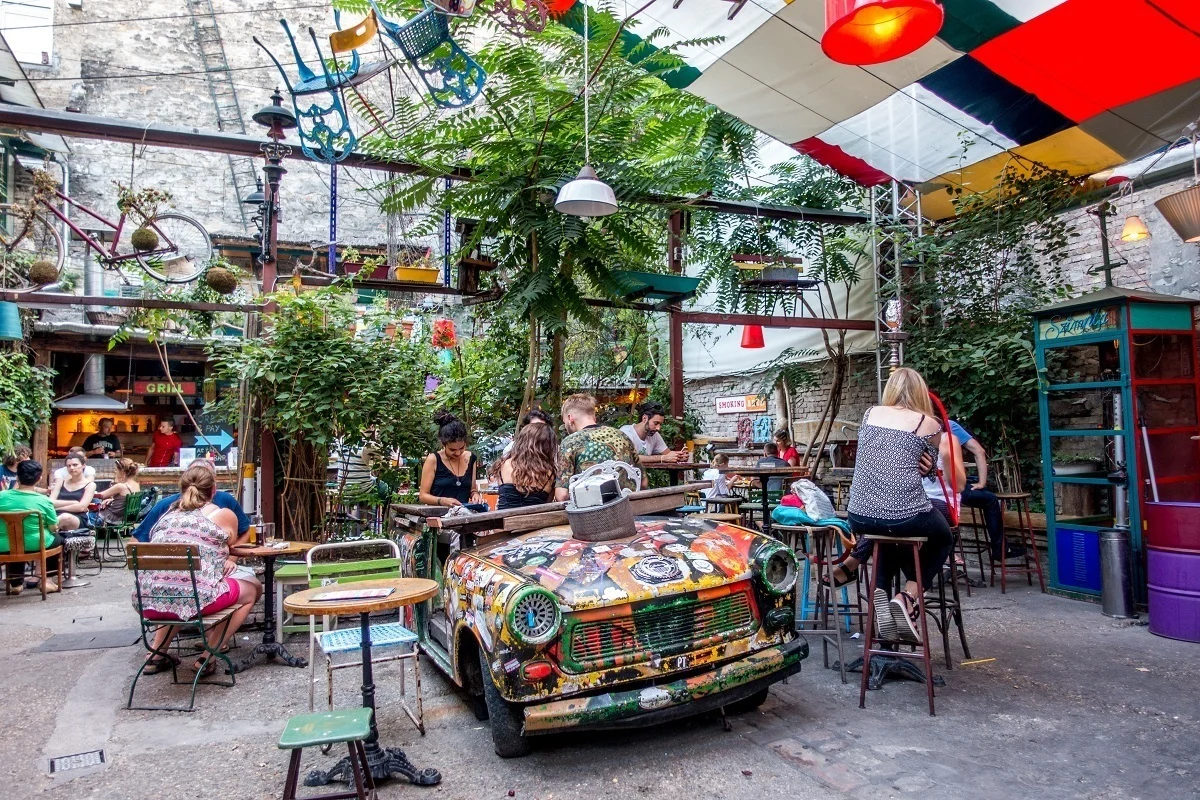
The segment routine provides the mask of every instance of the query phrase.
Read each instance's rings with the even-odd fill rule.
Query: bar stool
[[[949,651],[949,627],[952,622],[956,626],[965,658],[970,659],[971,655],[964,630],[958,584],[957,566],[952,554],[948,567],[949,572],[950,598],[946,593],[946,568],[939,572],[937,579],[937,597],[927,597],[925,603],[925,612],[933,616],[936,625],[941,634],[945,661],[947,670],[952,670],[952,664]],[[960,527],[951,528],[952,537],[960,543]],[[970,584],[967,580],[968,594],[970,590]]]
[[[367,800],[376,797],[375,785],[363,743],[371,734],[370,721],[372,712],[371,708],[355,708],[328,712],[297,715],[289,719],[278,743],[279,749],[290,750],[289,763],[282,800],[296,800],[300,777],[301,756],[303,748],[347,743],[354,789],[350,791],[308,796],[299,800],[334,800],[348,798]]]
[[[984,558],[987,558],[989,565],[994,564],[991,554],[990,542],[986,533],[986,525],[981,512],[973,507],[964,507],[960,510],[969,510],[971,515],[970,523],[972,530],[972,535],[970,541],[960,534],[956,549],[964,564],[964,576],[968,571],[966,557],[966,548],[969,546],[977,559],[979,567],[981,583],[987,580],[984,565]],[[966,582],[968,596],[971,597],[971,586],[969,578]]]
[[[928,540],[924,537],[914,537],[910,538],[867,535],[867,539],[873,542],[872,562],[869,583],[869,597],[860,689],[860,708],[865,708],[865,701],[870,675],[870,663],[873,656],[921,660],[924,666],[926,691],[930,716],[935,715],[933,674],[928,639],[928,629],[925,611],[925,590],[920,571],[920,549]],[[876,635],[875,595],[878,585],[881,554],[881,545],[893,545],[898,548],[910,547],[917,586],[917,599],[921,632],[921,643],[915,645],[897,640],[884,640]],[[875,648],[876,643],[882,640],[894,645],[907,644],[915,649],[911,652],[889,649]]]
[[[1016,528],[1019,542],[1026,548],[1023,558],[1023,566],[1010,568],[1007,564],[1008,558],[1002,557],[1000,561],[1001,587],[1002,595],[1006,590],[1006,578],[1008,572],[1027,575],[1028,585],[1033,586],[1032,578],[1035,571],[1037,575],[1041,592],[1045,594],[1046,588],[1040,558],[1034,538],[1031,513],[1029,507],[1030,493],[1022,492],[1001,492],[996,495],[1002,505],[1002,509],[1006,510],[1009,503],[1015,504],[1018,522]],[[1006,556],[1008,544],[1008,526],[1004,525],[1004,540],[1001,545],[1001,552]],[[993,560],[991,567],[991,582],[994,586],[996,565]]]
[[[829,556],[833,550],[837,532],[835,528],[785,525],[774,523],[771,531],[794,550],[802,551],[806,555],[801,584],[796,600],[796,632],[801,635],[818,635],[822,637],[824,667],[829,669],[829,645],[834,644],[837,651],[839,672],[843,683],[847,683],[843,645],[842,604],[837,601],[837,591],[829,584],[834,563]],[[817,584],[811,619],[809,615],[808,594],[814,564]],[[832,613],[833,627],[828,623]],[[820,626],[809,629],[805,625]],[[808,543],[811,536],[811,549]]]

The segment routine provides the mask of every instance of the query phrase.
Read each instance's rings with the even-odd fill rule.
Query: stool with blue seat
[[[348,745],[350,763],[355,790],[307,797],[303,800],[337,800],[352,798],[368,800],[375,797],[375,783],[368,766],[364,743],[370,734],[371,709],[367,707],[298,715],[290,718],[279,740],[278,747],[291,752],[282,800],[297,800],[302,752],[304,748],[317,746],[326,749],[335,744],[344,743]]]
[[[822,637],[824,666],[829,669],[829,645],[834,644],[838,657],[837,666],[843,683],[847,683],[842,636],[844,627],[849,633],[849,619],[842,620],[849,608],[846,586],[836,590],[832,585],[833,555],[837,546],[837,529],[825,526],[789,525],[774,523],[771,532],[794,550],[805,554],[802,576],[797,596],[796,632],[801,635],[818,635]],[[813,565],[815,565],[817,586],[813,600],[809,602],[809,588],[811,584]],[[837,596],[840,590],[842,598],[840,603]]]

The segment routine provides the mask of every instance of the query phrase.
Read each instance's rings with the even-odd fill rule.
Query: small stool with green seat
[[[375,783],[368,766],[364,742],[370,734],[371,709],[366,707],[297,715],[290,718],[279,740],[278,747],[291,752],[282,800],[297,800],[302,750],[307,747],[326,746],[341,743],[347,743],[355,790],[307,797],[303,800],[335,800],[354,798],[369,800],[375,797]]]

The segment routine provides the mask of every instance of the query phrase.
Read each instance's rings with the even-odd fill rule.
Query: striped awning
[[[900,179],[922,192],[924,213],[937,218],[951,213],[946,186],[975,190],[990,189],[1005,166],[1038,163],[1078,175],[1092,174],[1140,158],[1175,141],[1185,124],[1200,116],[1200,0],[942,0],[946,21],[938,37],[911,55],[887,63],[857,68],[832,62],[823,54],[824,0],[685,0],[656,3],[639,16],[635,34],[666,27],[675,41],[724,37],[682,50],[690,68],[674,73],[667,82],[692,92],[768,134],[867,186]],[[569,25],[581,9],[576,6],[564,20]]]

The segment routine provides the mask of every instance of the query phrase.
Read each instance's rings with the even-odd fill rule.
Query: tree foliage
[[[37,427],[49,421],[53,394],[52,379],[55,372],[49,368],[32,365],[24,351],[0,352],[0,453],[9,453],[18,442],[31,443]]]
[[[1063,281],[1062,266],[1070,239],[1078,235],[1060,213],[1074,199],[1079,182],[1066,173],[1035,166],[1028,170],[1009,165],[994,190],[985,194],[955,194],[956,216],[919,239],[897,230],[908,261],[921,264],[919,280],[906,287],[909,312],[904,324],[913,335],[905,349],[906,363],[923,372],[950,412],[971,429],[995,456],[1015,448],[1027,487],[1037,482],[1040,447],[1037,397],[1038,383],[1033,351],[1032,310],[1072,291]]]

